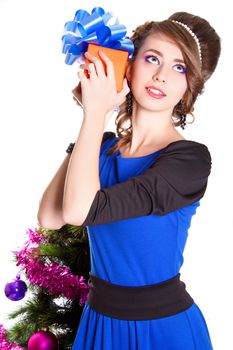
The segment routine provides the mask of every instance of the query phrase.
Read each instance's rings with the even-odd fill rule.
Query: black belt
[[[173,315],[183,311],[190,307],[195,302],[185,289],[185,283],[180,280],[180,273],[175,276],[175,277],[165,281],[151,285],[131,287],[132,286],[123,286],[110,283],[91,274],[88,283],[90,288],[87,300],[88,304],[97,312],[107,316],[123,320],[145,320],[161,318]]]

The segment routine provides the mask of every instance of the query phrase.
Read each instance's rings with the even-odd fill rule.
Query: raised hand
[[[103,119],[106,114],[114,110],[115,107],[123,103],[129,91],[126,78],[124,79],[123,86],[122,90],[118,93],[116,87],[115,75],[112,61],[108,57],[104,52],[100,50],[99,54],[104,63],[106,67],[106,74],[102,61],[94,56],[87,52],[85,54],[86,58],[91,62],[88,64],[84,64],[80,65],[81,70],[78,73],[80,80],[81,87],[78,85],[73,91],[76,97],[81,103],[83,107],[84,111],[84,117],[95,118],[95,112],[98,111],[98,115],[103,115]],[[89,74],[89,78],[84,74],[83,69],[87,69]],[[81,101],[79,100],[81,95]]]

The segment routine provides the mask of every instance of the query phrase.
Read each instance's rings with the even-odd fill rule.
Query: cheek
[[[186,91],[188,86],[187,83],[186,78],[181,77],[183,78],[179,80],[181,81],[176,81],[176,83],[172,84],[172,93],[174,97],[175,98],[179,100],[182,98]]]

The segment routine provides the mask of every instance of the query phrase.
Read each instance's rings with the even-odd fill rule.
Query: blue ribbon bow
[[[132,56],[134,49],[134,44],[126,35],[127,30],[125,26],[119,23],[119,19],[115,17],[109,12],[106,13],[101,7],[94,7],[91,14],[84,10],[80,9],[75,13],[74,20],[66,23],[64,27],[64,33],[62,37],[62,52],[66,54],[65,63],[69,65],[73,64],[76,59],[80,62],[84,62],[84,54],[87,50],[89,42],[90,43],[106,47],[126,51]]]

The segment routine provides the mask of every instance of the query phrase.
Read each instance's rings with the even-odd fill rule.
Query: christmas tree
[[[42,227],[33,230],[29,229],[27,232],[27,239],[22,249],[13,253],[17,264],[20,270],[20,276],[24,275],[26,284],[17,277],[15,282],[6,285],[5,292],[9,299],[14,300],[20,300],[25,294],[27,288],[30,294],[30,298],[22,305],[8,315],[8,318],[15,320],[14,324],[11,329],[5,330],[1,324],[0,329],[0,349],[31,350],[40,349],[40,342],[47,342],[46,350],[67,350],[72,348],[79,322],[87,296],[89,290],[88,283],[90,267],[89,245],[86,227],[70,225],[66,224],[58,230],[49,230]]]

